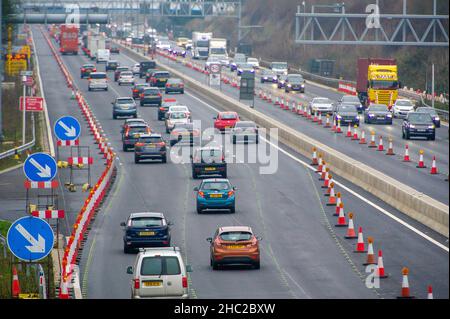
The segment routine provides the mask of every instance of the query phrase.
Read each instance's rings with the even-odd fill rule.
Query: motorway
[[[112,120],[110,103],[116,96],[130,96],[131,88],[111,83],[108,92],[88,92],[86,80],[79,79],[79,67],[88,61],[85,56],[62,56],[77,85],[85,96],[118,154],[118,176],[108,199],[94,222],[82,256],[81,269],[83,295],[88,298],[130,298],[130,276],[125,273],[126,266],[134,264],[135,256],[122,254],[122,230],[119,225],[130,213],[140,211],[161,211],[175,224],[172,229],[173,244],[181,247],[187,263],[192,265],[194,270],[190,277],[190,297],[197,298],[395,298],[400,292],[402,266],[410,267],[411,293],[422,298],[426,295],[426,286],[433,285],[435,298],[448,298],[448,244],[446,239],[412,220],[352,184],[342,181],[351,191],[341,189],[346,209],[354,212],[356,226],[362,225],[366,236],[374,236],[375,249],[383,249],[384,264],[390,277],[382,281],[380,289],[372,290],[365,287],[365,270],[362,264],[366,257],[352,253],[356,241],[344,240],[345,230],[334,228],[333,208],[326,207],[317,176],[303,163],[309,160],[280,146],[278,150],[278,171],[272,175],[260,175],[260,165],[243,163],[229,164],[229,180],[238,187],[236,215],[224,213],[196,215],[193,187],[200,183],[191,179],[190,164],[156,163],[135,165],[132,153],[121,152],[120,128],[122,120]],[[227,225],[247,225],[252,227],[255,233],[263,237],[261,270],[231,268],[214,272],[209,266],[209,246],[205,239],[211,236],[217,227]],[[202,128],[212,126],[212,118],[222,106],[186,88],[186,94],[173,96],[190,107],[194,120],[201,120]],[[164,133],[163,122],[156,121],[156,107],[139,107],[139,114],[148,121],[154,131]],[[41,59],[41,68],[46,70],[43,80],[46,86],[60,72],[55,62],[50,59]],[[38,58],[52,55],[41,33],[33,26]],[[117,58],[123,65],[130,65],[135,61],[121,53]],[[386,211],[401,219],[402,223],[395,221],[385,213]],[[67,110],[72,114],[79,112],[76,108]],[[266,142],[257,147],[267,147]]]
[[[421,139],[402,140],[401,135],[402,119],[394,119],[393,125],[381,125],[365,124],[362,117],[359,131],[361,135],[361,129],[365,129],[366,141],[370,141],[370,131],[376,131],[376,143],[378,144],[380,135],[383,136],[383,143],[386,150],[388,146],[388,138],[392,136],[395,156],[385,156],[385,152],[378,152],[345,137],[347,127],[341,127],[345,134],[335,134],[328,129],[322,128],[316,124],[288,111],[283,111],[279,107],[255,97],[255,109],[262,112],[279,121],[363,163],[386,174],[411,187],[447,205],[449,204],[449,184],[445,179],[448,174],[449,162],[449,135],[448,124],[436,129],[436,141],[429,141]],[[291,101],[302,102],[309,101],[316,96],[325,97],[337,102],[343,93],[307,82],[305,89],[305,94],[284,94],[284,90],[277,89],[275,84],[260,84],[258,75],[255,80],[257,89],[261,88],[274,96],[279,95],[289,96]],[[207,84],[207,76],[181,64],[165,58],[159,57],[162,62],[177,70],[181,71],[201,82]],[[221,89],[223,93],[238,100],[238,90],[228,85],[222,84]],[[424,150],[424,159],[428,169],[416,169],[420,150]],[[436,155],[436,163],[440,174],[431,176],[430,171],[432,156]],[[406,163],[402,161],[406,144],[408,144],[411,163]],[[226,69],[225,74],[236,76],[236,73],[231,73]],[[204,65],[204,61],[192,60],[199,64]]]

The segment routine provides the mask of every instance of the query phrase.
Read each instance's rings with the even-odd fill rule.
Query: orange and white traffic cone
[[[427,299],[434,299],[433,295],[432,286],[430,286],[432,285],[428,286],[428,290]]]
[[[388,276],[385,272],[385,270],[383,260],[382,252],[380,249],[378,252],[378,257],[377,270],[376,275],[377,273],[378,278],[383,278],[383,279],[388,277]]]
[[[342,210],[343,208],[343,203],[341,197],[341,193],[339,192],[337,192],[336,199],[336,205],[335,214],[334,212],[333,216],[339,216],[339,214],[341,207],[341,203],[342,205]]]
[[[284,99],[285,98],[281,97],[279,106],[280,106],[281,109],[285,108],[284,107]]]
[[[354,127],[353,135],[351,139],[352,140],[359,140],[357,129],[358,126],[355,124]]]
[[[368,146],[370,148],[375,148],[377,147],[375,141],[375,132],[373,131],[371,131],[371,138],[370,142]]]
[[[341,124],[339,118],[337,121],[337,126],[335,132],[336,133],[341,134],[339,133],[343,133],[341,128]]]
[[[361,137],[359,143],[360,144],[367,144],[365,137],[365,132],[363,129],[361,133]]]
[[[297,113],[297,107],[295,101],[292,101],[292,102],[291,106],[292,104],[291,110],[293,113]]]
[[[280,101],[278,96],[277,95],[274,105],[280,105]]]
[[[17,270],[15,266],[13,266],[12,269],[13,276],[12,277],[12,298],[18,298],[20,293],[20,284],[19,282]]]
[[[349,212],[348,215],[348,217],[349,219],[347,232],[345,236],[346,239],[354,239],[358,238],[358,237],[355,232],[354,228],[353,217],[353,213]]]
[[[335,117],[333,120],[333,124],[331,128],[332,133],[333,132],[336,132],[337,128],[337,121]]]
[[[317,111],[317,109],[314,113],[313,122],[318,122]]]
[[[339,213],[337,224],[336,223],[335,227],[346,227],[349,225],[346,222],[344,210],[343,205],[343,203],[341,203]]]
[[[432,166],[431,169],[430,174],[438,174],[438,171],[436,165],[436,158],[437,157],[433,156]]]
[[[326,164],[324,160],[323,163],[321,175],[319,178],[319,180],[324,180],[325,178],[326,173],[330,170],[326,167]]]
[[[319,112],[317,124],[320,125],[324,124],[323,123],[322,120],[322,116],[321,112]]]
[[[375,260],[375,258],[373,246],[373,238],[369,236],[367,240],[368,240],[368,246],[366,262],[362,264],[365,266],[370,265],[375,265],[377,264]]]
[[[316,172],[321,172],[322,170],[323,163],[322,154],[319,153],[318,156],[318,167],[316,168]]]
[[[351,129],[351,125],[349,122],[348,127],[348,128],[346,136],[347,137],[351,138],[352,136]]]
[[[330,116],[328,113],[326,116],[326,121],[324,126],[325,128],[329,128],[331,127],[330,120]]]
[[[322,186],[320,187],[323,188],[328,188],[330,179],[329,167],[328,169],[327,167],[324,178],[324,182]]]
[[[328,201],[326,205],[329,206],[335,206],[336,204],[336,198],[334,190],[334,183],[331,183],[332,186],[330,192]]]
[[[420,157],[419,158],[419,162],[417,166],[415,167],[420,168],[426,168],[425,163],[424,165],[424,160],[423,156],[424,152],[425,151],[421,150],[419,152]]]
[[[384,151],[383,140],[382,136],[380,136],[379,141],[379,142],[378,146],[377,151]]]
[[[332,188],[333,190],[334,188],[334,180],[332,178],[332,174],[329,174],[329,178],[328,187],[326,193],[323,195],[327,197],[331,195]]]
[[[389,138],[389,142],[388,151],[387,149],[386,155],[395,155],[393,148],[393,142],[392,138]]]
[[[316,147],[313,147],[312,161],[311,165],[313,166],[317,166],[318,164],[317,151]]]
[[[267,100],[269,103],[272,103],[272,95],[270,92]]]
[[[356,247],[355,253],[366,253],[364,239],[363,234],[362,227],[359,227],[358,234],[358,241]]]
[[[406,143],[404,156],[403,161],[404,162],[410,162],[409,149],[408,143],[407,145]]]
[[[412,296],[410,294],[409,280],[408,279],[409,269],[406,267],[405,266],[402,270],[402,274],[403,278],[402,279],[402,283],[401,296],[398,296],[397,299],[412,299],[416,298]]]

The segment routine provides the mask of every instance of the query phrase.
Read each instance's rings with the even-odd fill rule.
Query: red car
[[[214,127],[222,132],[223,132],[227,129],[231,129],[235,124],[236,122],[240,121],[238,114],[235,112],[219,112],[217,117],[213,118],[215,119],[214,123]]]

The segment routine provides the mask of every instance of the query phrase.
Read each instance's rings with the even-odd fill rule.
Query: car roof
[[[225,178],[210,178],[209,179],[205,179],[201,182],[203,183],[210,182],[228,182],[229,184],[229,180]]]
[[[141,256],[145,257],[157,255],[166,256],[176,256],[180,258],[180,263],[183,263],[183,259],[181,257],[180,249],[179,247],[175,247],[171,246],[173,247],[160,247],[144,248],[140,248],[140,252]]]
[[[118,61],[116,60],[110,60],[106,62],[110,63],[113,62],[114,63],[118,63]]]
[[[143,122],[138,122],[136,123],[130,123],[129,126],[131,128],[145,127],[149,127],[149,125],[147,123]]]
[[[225,226],[223,227],[219,227],[219,234],[226,232],[239,231],[241,231],[253,233],[251,227],[247,226]]]
[[[130,99],[135,100],[131,97],[117,97],[116,100],[126,99]]]
[[[130,214],[130,218],[145,217],[154,217],[165,218],[163,213],[159,212],[135,212],[137,213],[132,213]]]
[[[121,69],[126,70],[124,69],[129,70],[129,67],[127,66],[120,66],[115,70],[120,70]]]
[[[232,114],[237,115],[237,112],[233,111],[221,111],[218,113],[222,115],[227,114]]]

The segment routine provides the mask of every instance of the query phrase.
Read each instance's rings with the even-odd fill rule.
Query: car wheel
[[[137,114],[134,114],[133,117],[136,118],[137,118]]]
[[[129,247],[127,247],[124,243],[123,250],[125,254],[127,254],[131,253],[131,251]]]
[[[166,129],[166,133],[170,133],[169,129],[167,127]]]
[[[407,131],[405,134],[406,139],[409,140],[410,138],[410,133]]]
[[[106,90],[104,91],[108,91],[108,87],[104,89]]]
[[[198,207],[197,208],[197,212],[198,214],[202,214],[202,209]]]
[[[435,136],[434,134],[431,138],[430,136],[430,140],[434,141],[435,140]]]
[[[141,159],[137,156],[135,156],[135,163],[138,164],[140,160]]]
[[[121,82],[119,82],[118,85],[121,86]]]
[[[144,103],[142,102],[140,102],[140,106],[144,106]]]
[[[260,262],[258,261],[259,262],[255,262],[253,265],[254,269],[260,269]]]
[[[402,139],[405,139],[405,133],[403,129],[402,132]]]
[[[235,206],[232,206],[230,209],[230,213],[233,214],[235,213]]]
[[[88,87],[88,91],[91,91],[91,89],[92,88]]]
[[[218,270],[219,268],[219,264],[213,260],[212,261],[212,266],[213,270]]]
[[[124,144],[123,145],[123,151],[126,152],[128,151],[128,147]]]
[[[113,114],[113,119],[117,119],[117,116]]]
[[[225,170],[222,174],[223,179],[224,178],[227,178],[227,170]]]
[[[198,177],[197,173],[193,170],[192,171],[192,175],[193,179],[197,179]]]
[[[162,157],[162,163],[167,163],[167,159],[166,155]]]

